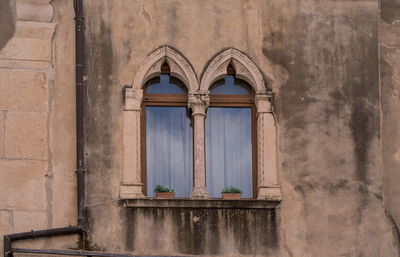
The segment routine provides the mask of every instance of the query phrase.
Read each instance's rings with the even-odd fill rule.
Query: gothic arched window
[[[187,106],[188,94],[185,85],[178,79],[170,75],[170,70],[168,64],[164,63],[161,68],[161,75],[150,80],[144,85],[143,106],[142,104],[143,116],[143,127],[144,137],[146,144],[142,144],[143,168],[142,167],[145,190],[148,196],[154,196],[153,190],[156,185],[170,186],[176,190],[176,197],[189,197],[192,190],[193,179],[192,138],[192,132],[190,115]]]
[[[235,77],[235,69],[229,64],[227,71],[227,75],[213,84],[210,89],[210,102],[205,120],[206,144],[206,183],[208,191],[212,197],[220,197],[222,188],[233,186],[239,188],[243,191],[242,198],[252,198],[256,193],[256,183],[255,168],[256,168],[255,157],[256,134],[254,122],[255,117],[254,93],[250,85],[246,82]]]

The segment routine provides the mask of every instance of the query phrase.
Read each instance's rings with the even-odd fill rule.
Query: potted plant
[[[162,198],[171,199],[175,198],[175,189],[169,186],[167,186],[157,185],[154,190],[155,195],[156,193],[156,198]]]
[[[242,191],[239,189],[235,187],[231,186],[232,187],[225,187],[221,193],[222,193],[222,199],[227,200],[237,200],[241,198]]]

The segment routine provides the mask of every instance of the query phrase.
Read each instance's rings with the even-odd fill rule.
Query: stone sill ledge
[[[233,200],[211,199],[194,199],[180,198],[170,199],[148,198],[140,198],[136,199],[121,199],[123,206],[130,208],[194,208],[192,209],[198,208],[205,209],[203,208],[218,209],[275,209],[279,205],[280,201],[274,200],[263,200],[247,199]]]

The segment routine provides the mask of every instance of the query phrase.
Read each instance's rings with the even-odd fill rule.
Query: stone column
[[[192,110],[192,114],[194,122],[194,183],[194,187],[190,198],[209,198],[210,194],[208,193],[206,188],[205,153],[205,128],[204,123],[206,114],[206,110],[209,104],[209,93],[208,92],[204,93],[189,94],[189,106]]]
[[[258,136],[257,140],[258,144],[258,199],[279,200],[281,199],[281,190],[278,179],[277,162],[277,158],[276,125],[272,110],[271,100],[271,96],[266,94],[260,94],[256,96],[257,118],[257,130]]]
[[[141,180],[141,148],[140,144],[141,140],[140,126],[141,108],[141,104],[143,96],[143,90],[135,90],[131,88],[126,88],[125,95],[125,108],[123,116],[124,120],[123,144],[124,150],[123,149],[124,155],[122,181],[120,187],[120,198],[143,198],[144,196],[142,190],[143,184]]]

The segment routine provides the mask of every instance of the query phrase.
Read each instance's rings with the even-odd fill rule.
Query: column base
[[[139,198],[145,198],[145,197],[142,191],[142,184],[126,184],[122,183],[121,185],[120,183],[120,198],[126,199]]]
[[[190,198],[199,199],[209,199],[210,197],[210,195],[205,188],[195,187],[192,192]]]
[[[282,196],[281,189],[279,185],[271,185],[267,186],[260,186],[258,189],[258,195],[257,199],[262,200],[278,200],[278,201],[282,200]]]

